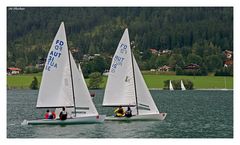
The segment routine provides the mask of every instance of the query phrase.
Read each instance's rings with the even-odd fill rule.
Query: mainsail
[[[130,42],[129,40],[128,29],[126,29],[119,43],[116,51],[113,57],[111,65],[109,72],[107,83],[104,96],[103,105],[104,106],[127,106],[129,105],[134,106],[136,105],[136,101],[134,88],[133,71],[131,55]]]
[[[70,67],[68,55],[68,48],[65,30],[64,23],[62,22],[56,35],[52,44],[46,60],[45,67],[43,71],[43,74],[39,92],[37,103],[36,107],[69,107],[74,106],[73,98],[71,80],[70,75]]]

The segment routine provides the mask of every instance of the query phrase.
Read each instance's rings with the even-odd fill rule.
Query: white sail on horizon
[[[181,90],[186,90],[186,89],[184,85],[182,79],[181,81]]]
[[[171,79],[169,82],[169,90],[174,90],[173,85],[172,87]]]

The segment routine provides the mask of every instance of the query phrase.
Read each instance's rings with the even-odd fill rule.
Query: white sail
[[[186,90],[186,89],[184,85],[182,79],[181,81],[181,90]]]
[[[171,79],[169,82],[169,90],[174,90],[173,85],[172,87]]]
[[[83,76],[82,71],[80,66],[79,64],[79,69],[78,69],[76,64],[70,52],[71,65],[73,78],[73,79],[75,99],[76,115],[79,116],[94,116],[98,115],[98,113],[94,105],[89,92]]]
[[[60,107],[62,106],[67,107],[72,106],[75,104],[73,102],[72,87],[70,75],[70,66],[69,64],[68,49],[65,31],[64,24],[63,22],[62,22],[56,35],[52,44],[46,60],[45,67],[43,71],[43,74],[40,88],[36,107]]]
[[[132,63],[131,54],[130,43],[129,38],[128,29],[126,29],[119,43],[116,51],[113,57],[111,65],[109,72],[107,83],[104,96],[103,105],[104,106],[119,106],[132,105],[136,105],[136,101],[134,88],[133,73]]]
[[[98,113],[89,93],[87,86],[84,79],[80,65],[80,63],[78,68],[71,53],[69,51],[70,56],[72,72],[73,79],[74,93],[75,104],[75,108],[65,108],[69,116],[75,117],[91,116],[97,116],[98,114]],[[60,113],[62,110],[62,108],[56,108],[55,111],[56,114],[60,114]],[[76,108],[76,116],[75,115],[75,110]],[[55,117],[59,118],[59,116],[57,116]]]
[[[137,97],[139,113],[139,115],[150,114],[157,114],[159,113],[158,109],[155,104],[153,99],[146,84],[139,68],[135,59],[134,54],[133,57],[134,69],[135,77],[136,87]]]

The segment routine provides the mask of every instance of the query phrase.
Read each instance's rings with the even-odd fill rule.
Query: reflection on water
[[[45,109],[35,109],[38,91],[28,90],[8,90],[7,95],[7,137],[10,138],[233,138],[233,91],[158,91],[156,90],[151,92],[156,104],[161,112],[167,112],[168,114],[164,121],[137,121],[127,122],[115,121],[117,122],[110,121],[106,121],[102,124],[85,124],[81,125],[53,126],[44,125],[40,126],[21,126],[21,123],[24,119],[31,120],[42,118],[45,112]],[[113,108],[106,108],[101,106],[104,92],[103,90],[93,90],[96,94],[93,100],[100,114],[112,115]]]

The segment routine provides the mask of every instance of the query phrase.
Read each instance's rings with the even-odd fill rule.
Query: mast
[[[225,86],[225,90],[226,88],[226,75],[224,78]]]
[[[68,49],[68,54],[70,69],[71,78],[72,90],[73,100],[74,106],[75,118],[76,116],[76,106],[75,99],[74,86],[73,80],[72,69],[71,64],[70,53],[69,46]]]
[[[135,93],[136,103],[137,115],[139,115],[138,102],[137,95],[136,86],[135,75],[134,66],[133,59],[133,55],[132,51],[130,51],[131,55],[132,62],[133,74],[134,88]],[[130,50],[131,50],[131,49],[130,48]]]

